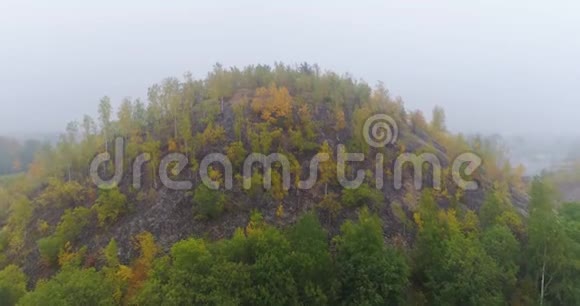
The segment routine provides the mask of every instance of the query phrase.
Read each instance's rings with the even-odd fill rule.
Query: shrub
[[[362,206],[366,204],[370,207],[381,203],[383,196],[381,192],[368,186],[367,184],[362,184],[359,188],[353,189],[344,189],[342,195],[342,200],[343,204],[349,207],[358,207]]]
[[[197,217],[203,219],[212,219],[217,217],[223,212],[226,199],[224,194],[217,190],[212,190],[203,184],[198,186],[195,190],[193,198],[194,206],[194,211]]]
[[[119,215],[126,211],[127,207],[127,200],[125,195],[120,192],[118,188],[106,190],[101,190],[98,198],[95,203],[94,209],[96,210],[99,223],[99,225],[103,226],[108,223],[111,223],[116,221]]]

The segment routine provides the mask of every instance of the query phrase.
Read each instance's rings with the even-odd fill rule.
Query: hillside
[[[402,304],[497,305],[516,300],[522,305],[536,298],[535,275],[529,277],[525,269],[534,269],[534,262],[520,262],[520,250],[528,250],[528,204],[548,188],[538,181],[530,201],[522,167],[513,167],[492,139],[450,133],[445,126],[445,112],[435,107],[429,123],[421,112],[406,109],[402,98],[392,97],[382,84],[373,87],[348,75],[340,75],[306,64],[293,67],[277,64],[273,67],[258,65],[240,69],[215,66],[205,79],[197,80],[187,73],[183,79],[169,78],[149,88],[147,102],[126,98],[115,111],[108,97],[100,99],[98,120],[88,116],[68,124],[57,146],[42,149],[23,176],[6,181],[0,190],[1,268],[18,266],[23,270],[28,292],[21,301],[22,305],[35,305],[54,284],[40,279],[52,279],[64,285],[77,278],[101,284],[94,295],[80,293],[93,285],[79,289],[80,299],[90,304],[100,292],[116,304],[332,304],[339,300],[346,304]],[[250,153],[280,153],[288,159],[289,188],[284,188],[284,164],[273,163],[271,189],[261,186],[265,173],[259,163],[251,164],[251,188],[244,188],[244,162]],[[365,178],[357,188],[346,189],[336,176],[336,165],[342,145],[348,153],[361,153],[365,161],[348,162],[343,170],[350,181],[362,170]],[[437,158],[441,172],[429,163],[399,165],[397,159],[404,154],[425,154]],[[301,188],[300,181],[308,180],[311,160],[319,153],[327,153],[330,159],[313,168],[318,177],[311,188]],[[483,163],[470,174],[465,163],[454,169],[458,157],[465,153],[475,154]],[[217,162],[203,169],[205,157],[219,152],[232,163],[232,174]],[[369,130],[366,122],[377,113],[393,120]],[[110,153],[111,161],[100,163],[96,173],[88,170],[98,154]],[[176,162],[163,163],[165,157],[176,152],[188,160],[180,170]],[[97,186],[94,181],[95,175],[106,181],[117,173],[121,174],[117,183]],[[191,182],[190,189],[178,190],[166,180]],[[474,190],[463,189],[456,176],[477,183]],[[562,292],[551,291],[546,296],[556,303],[562,302]],[[150,160],[135,168],[134,163],[142,153],[148,153]],[[415,188],[418,170],[423,170],[422,186]],[[371,145],[366,134],[382,139],[379,145]],[[219,182],[219,189],[213,191],[206,181]],[[494,239],[500,236],[498,244],[485,244],[486,239]],[[114,157],[122,150],[122,166]],[[399,189],[397,169],[403,169]],[[200,292],[185,294],[198,285]],[[232,283],[221,283],[227,274]],[[385,178],[381,187],[375,179]],[[556,274],[560,282],[570,281]],[[377,167],[378,156],[384,161]]]

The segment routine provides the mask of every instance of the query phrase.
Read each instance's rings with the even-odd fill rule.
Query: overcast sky
[[[269,1],[125,1],[94,1],[90,4],[79,1],[25,1],[1,0],[0,8],[0,134],[62,131],[68,121],[79,119],[86,113],[95,115],[99,98],[109,94],[117,105],[124,96],[144,97],[149,86],[168,76],[181,76],[188,70],[198,77],[204,77],[215,62],[229,66],[281,62],[292,64],[306,61],[340,73],[348,72],[373,84],[382,79],[393,95],[401,95],[409,108],[430,111],[434,105],[443,105],[447,112],[448,126],[455,131],[540,134],[553,133],[580,134],[580,5],[578,1],[476,1],[395,1],[319,1],[285,1],[283,6]]]

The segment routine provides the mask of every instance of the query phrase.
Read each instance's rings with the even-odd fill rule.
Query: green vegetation
[[[226,201],[226,196],[218,190],[212,190],[204,185],[200,185],[195,189],[193,198],[194,204],[194,211],[199,218],[206,219],[210,219],[218,217],[224,209],[224,204]]]
[[[126,196],[119,191],[118,188],[111,188],[113,189],[99,190],[99,195],[93,207],[96,210],[99,224],[103,226],[109,223],[115,222],[120,214],[126,211],[127,207],[127,201]]]
[[[69,123],[58,144],[41,148],[24,173],[0,182],[0,305],[492,305],[580,305],[580,203],[561,203],[547,180],[538,177],[530,186],[521,178],[521,168],[512,169],[501,146],[492,139],[454,135],[446,129],[444,110],[437,106],[429,123],[420,111],[407,111],[401,99],[392,99],[382,84],[373,89],[365,83],[305,64],[295,67],[278,64],[272,67],[262,65],[227,69],[217,64],[204,80],[170,78],[149,88],[147,101],[124,99],[116,113],[108,96],[100,99],[98,121],[86,115],[81,122]],[[382,170],[387,182],[392,181],[393,158],[404,152],[433,152],[450,158],[464,151],[476,151],[486,163],[470,177],[481,183],[478,192],[465,192],[454,185],[448,160],[443,165],[440,190],[413,191],[411,173],[404,169],[402,191],[386,185],[379,191],[371,178],[374,171]],[[115,135],[125,136],[125,176],[113,189],[99,189],[92,184],[87,168],[96,153],[113,153]],[[290,189],[283,188],[284,168],[277,162],[273,164],[270,191],[263,188],[264,169],[257,164],[252,167],[251,188],[245,191],[239,170],[250,152],[286,154],[290,163]],[[377,113],[387,113],[399,123],[400,134],[398,143],[380,148],[367,146],[361,131],[367,117]],[[172,151],[186,154],[190,162],[181,173],[169,169],[169,177],[190,180],[194,185],[191,191],[173,191],[162,186],[158,173],[162,157]],[[350,152],[364,152],[365,161],[345,166],[345,175],[351,179],[364,166],[366,178],[358,189],[343,189],[336,178],[336,148],[342,142]],[[216,191],[202,184],[198,171],[204,155],[217,152],[228,155],[236,172],[231,190],[225,190],[225,169],[216,163],[207,169],[210,179],[221,184]],[[319,152],[331,157],[318,165],[317,181],[309,191],[297,188],[305,178],[307,162]],[[145,151],[152,158],[141,167],[140,188],[133,188],[129,162]],[[98,170],[103,177],[112,177],[116,164],[107,161]],[[385,156],[385,165],[378,169],[373,161],[378,152]],[[520,200],[529,191],[530,199],[526,213]]]

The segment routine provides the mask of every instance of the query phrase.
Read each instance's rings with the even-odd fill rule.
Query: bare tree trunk
[[[155,172],[156,167],[155,163],[152,163],[152,178],[153,182],[152,180],[153,188],[156,189],[157,189],[156,170]]]
[[[543,306],[544,297],[545,293],[545,278],[546,260],[546,245],[544,245],[543,263],[542,268],[541,283],[540,302],[540,306]]]
[[[175,115],[174,118],[174,138],[177,143],[177,132],[178,134],[177,129],[177,115]]]

